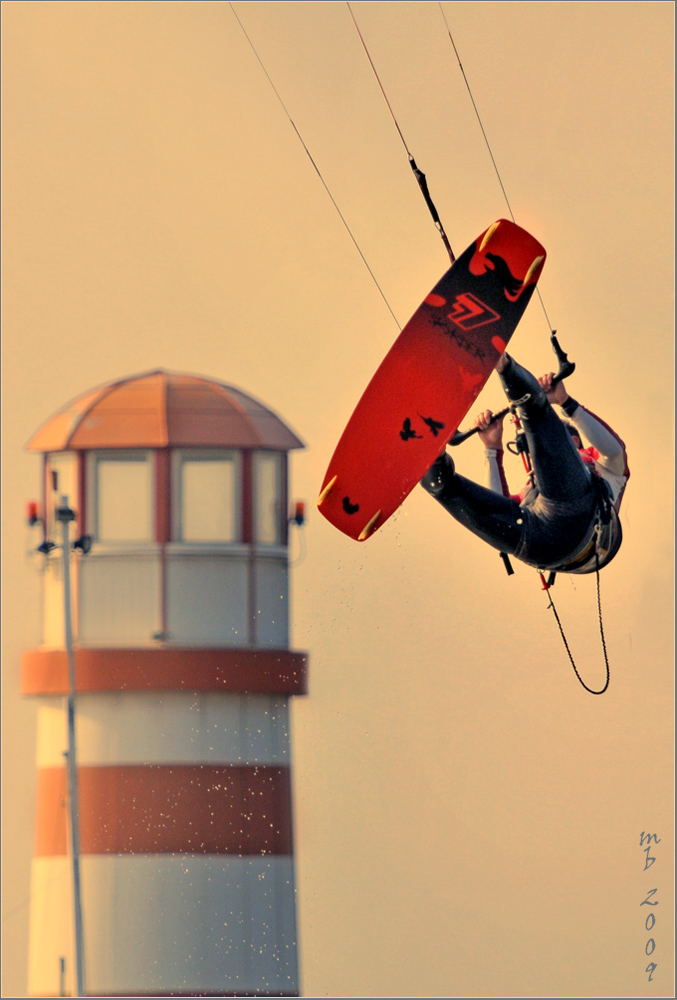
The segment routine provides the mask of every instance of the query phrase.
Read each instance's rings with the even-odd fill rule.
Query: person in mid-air
[[[518,496],[509,493],[503,469],[502,418],[494,420],[491,411],[484,411],[475,422],[486,451],[486,474],[484,487],[457,474],[450,454],[442,452],[420,483],[454,518],[493,547],[536,568],[552,572],[589,573],[608,564],[620,549],[622,534],[618,512],[629,473],[624,442],[607,425],[567,394],[562,381],[552,385],[553,373],[537,379],[507,354],[502,355],[496,368],[509,401],[521,403],[516,407],[526,438],[532,471],[526,487]],[[563,419],[555,411],[553,403],[561,408]]]

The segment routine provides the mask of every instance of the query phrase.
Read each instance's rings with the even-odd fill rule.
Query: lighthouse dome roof
[[[273,411],[239,389],[210,378],[159,369],[108,383],[85,393],[69,403],[45,422],[28,443],[28,450],[41,452],[100,449],[184,447],[213,447],[281,450],[285,451],[303,447],[303,443]]]

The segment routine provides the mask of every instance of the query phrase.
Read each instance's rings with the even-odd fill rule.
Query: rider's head
[[[576,428],[572,424],[566,423],[565,425],[577,449],[582,449],[582,442],[578,432]]]

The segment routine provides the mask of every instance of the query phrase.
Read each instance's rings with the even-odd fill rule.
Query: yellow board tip
[[[316,506],[320,507],[329,494],[333,488],[337,480],[338,476],[334,476],[328,484],[324,488],[321,492],[316,502]]]
[[[380,508],[363,529],[358,538],[359,541],[363,541],[367,539],[373,532],[375,527],[376,522],[381,514]]]
[[[523,281],[523,285],[526,285],[533,277],[536,272],[542,264],[545,258],[545,257],[541,255],[535,258],[531,264]]]
[[[479,249],[480,252],[483,252],[498,228],[500,224],[500,220],[493,224],[489,228],[484,235],[481,243]]]

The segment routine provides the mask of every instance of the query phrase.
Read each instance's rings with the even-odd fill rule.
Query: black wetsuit
[[[583,461],[566,426],[549,403],[543,389],[532,375],[510,358],[499,376],[509,399],[514,402],[528,394],[529,399],[517,409],[527,440],[533,472],[532,485],[520,498],[503,495],[458,475],[449,453],[443,452],[422,480],[423,487],[439,501],[454,518],[493,547],[537,568],[562,572],[587,573],[609,562],[618,551],[622,538],[618,510],[624,486],[629,474],[623,444],[609,428],[597,421],[617,447],[608,468],[604,464],[604,455],[588,448],[601,461]],[[563,408],[574,424],[591,415],[570,398]]]

